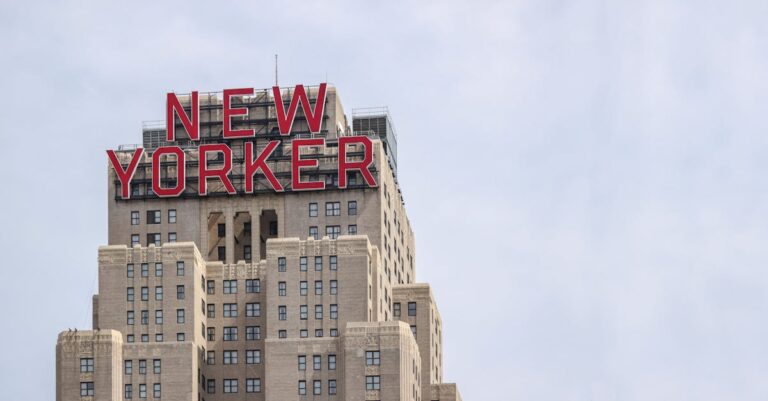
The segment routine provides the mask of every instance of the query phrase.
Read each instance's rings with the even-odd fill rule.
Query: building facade
[[[168,144],[165,127],[145,123],[142,146],[123,146],[116,154],[121,164],[128,165],[136,148],[144,148],[130,183],[130,198],[125,200],[114,166],[108,167],[108,244],[98,249],[99,291],[93,298],[93,330],[61,332],[56,347],[57,401],[158,399],[167,400],[374,400],[449,401],[461,399],[455,385],[443,383],[442,324],[429,285],[415,283],[415,241],[396,176],[396,140],[389,116],[364,113],[348,122],[334,87],[321,97],[318,87],[308,89],[308,100],[324,102],[321,132],[310,132],[299,109],[289,138],[279,134],[274,96],[267,90],[231,99],[248,114],[230,119],[233,127],[255,130],[253,138],[223,138],[222,95],[214,93],[200,95],[200,144],[226,144],[232,153],[230,159],[200,152],[189,140],[179,139],[173,143],[183,150],[186,162],[185,189],[178,197],[160,197],[152,190],[153,151]],[[246,147],[262,150],[278,138],[282,142],[266,161],[277,179],[284,183],[285,191],[273,191],[264,175],[257,174],[252,192],[229,193],[223,180],[208,177],[206,194],[200,197],[196,166],[225,166],[232,160],[227,176],[239,189],[245,177]],[[371,138],[373,161],[368,169],[377,185],[367,185],[360,172],[346,172],[347,187],[338,184],[339,138],[356,135]],[[299,171],[302,180],[324,181],[325,191],[292,191],[290,183],[293,138],[322,138],[325,145],[303,148],[299,157],[318,160],[317,166]],[[178,164],[158,157],[162,183],[176,185]],[[360,158],[365,149],[353,144],[345,157]],[[297,92],[283,88],[280,99],[288,103]],[[192,106],[191,96],[181,96],[181,103],[188,112]],[[176,117],[176,132],[184,128]]]

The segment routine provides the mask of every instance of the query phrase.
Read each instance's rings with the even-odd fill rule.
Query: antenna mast
[[[275,86],[279,86],[278,83],[278,54],[275,54]]]

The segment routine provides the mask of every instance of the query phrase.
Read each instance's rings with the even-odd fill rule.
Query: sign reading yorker
[[[232,117],[241,116],[248,119],[249,109],[244,106],[233,106],[231,97],[236,96],[254,96],[254,88],[224,89],[222,102],[223,120],[223,139],[245,139],[243,168],[244,184],[239,193],[254,193],[255,174],[259,172],[264,176],[272,189],[278,193],[286,190],[267,163],[268,159],[281,144],[281,140],[270,140],[262,151],[255,155],[255,143],[246,139],[256,137],[255,129],[233,129]],[[315,103],[313,108],[302,84],[296,86],[286,111],[279,86],[272,87],[275,112],[280,136],[290,136],[297,110],[300,104],[311,134],[319,133],[322,125],[327,83],[321,83],[318,89]],[[160,146],[152,152],[152,190],[158,197],[179,197],[186,189],[186,155],[180,146]],[[218,179],[228,194],[233,195],[238,193],[229,176],[233,167],[233,152],[229,145],[222,142],[198,145],[198,194],[205,197],[209,179]],[[369,169],[373,162],[371,140],[365,136],[338,136],[338,188],[347,188],[347,171],[359,171],[366,185],[374,188],[377,184]],[[166,105],[166,141],[176,142],[176,115],[191,141],[200,141],[200,108],[198,92],[194,90],[190,97],[190,114],[185,111],[175,93],[168,93]],[[318,159],[302,159],[299,151],[304,147],[325,146],[325,138],[292,138],[291,143],[291,191],[325,190],[325,180],[301,180],[300,175],[302,169],[310,169],[319,167]],[[121,186],[120,196],[124,199],[129,199],[131,182],[144,152],[139,146],[133,153],[127,166],[121,163],[115,151],[108,149],[107,154]],[[176,176],[172,186],[163,187],[161,180],[161,161],[175,163]],[[352,145],[358,145],[363,147],[363,160],[349,160],[347,147]],[[209,154],[223,160],[223,165],[209,166]]]

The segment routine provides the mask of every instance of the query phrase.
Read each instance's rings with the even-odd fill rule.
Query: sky
[[[0,198],[0,274],[3,311],[0,387],[6,399],[43,401],[55,398],[55,342],[59,330],[90,327],[90,298],[97,290],[97,247],[106,243],[107,149],[140,141],[141,121],[164,119],[165,92],[272,86],[275,53],[279,53],[281,85],[330,83],[337,86],[345,109],[388,105],[398,132],[398,176],[416,238],[417,281],[431,283],[444,323],[445,382],[456,382],[465,400],[600,401],[623,400],[765,400],[768,396],[768,181],[768,112],[768,1],[401,1],[328,1],[130,1],[4,1],[0,6],[0,179],[6,194]]]

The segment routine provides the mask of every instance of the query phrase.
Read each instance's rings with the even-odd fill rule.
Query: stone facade
[[[145,131],[145,153],[132,183],[132,199],[121,200],[114,170],[109,167],[108,245],[98,248],[99,293],[93,297],[93,330],[61,333],[57,345],[57,401],[156,399],[171,400],[409,400],[413,401],[460,400],[455,384],[442,384],[442,323],[428,284],[415,284],[415,243],[391,160],[379,139],[372,140],[377,187],[353,185],[346,189],[336,189],[332,167],[337,158],[336,140],[350,131],[335,89],[331,88],[326,102],[323,134],[328,146],[310,151],[319,154],[320,166],[314,174],[327,182],[327,190],[310,192],[287,191],[221,196],[213,179],[207,196],[160,198],[148,191],[152,146]],[[218,99],[207,94],[202,100],[203,137],[216,142],[216,122],[221,119]],[[274,131],[274,110],[255,110],[266,92],[258,92],[253,103],[258,122],[256,148],[265,145],[258,133],[268,136]],[[279,155],[272,164],[280,180],[288,170]],[[228,141],[236,157],[241,157],[243,139]],[[185,148],[188,160],[198,161],[195,149]],[[233,181],[242,171],[242,164],[234,164]],[[128,160],[128,152],[118,152],[118,158]],[[416,305],[409,315],[409,303]]]

